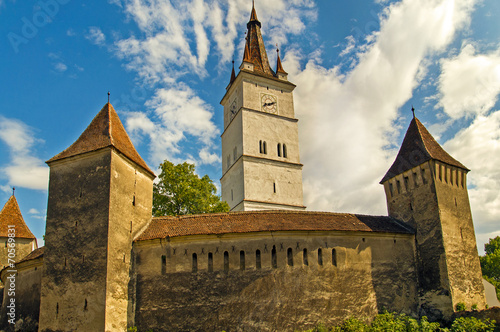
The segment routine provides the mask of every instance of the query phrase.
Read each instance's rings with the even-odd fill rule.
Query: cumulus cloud
[[[99,27],[98,27],[93,26],[89,28],[89,33],[84,37],[93,43],[93,44],[98,45],[104,45],[106,38],[104,34]]]
[[[205,65],[211,52],[220,58],[220,63],[227,63],[235,54],[235,41],[237,38],[239,48],[238,52],[242,54],[244,38],[242,24],[248,20],[251,3],[244,0],[229,1],[226,5],[216,1],[193,0],[189,1],[124,0],[124,9],[146,36],[138,38],[134,36],[116,41],[116,53],[127,60],[129,69],[137,71],[140,77],[149,82],[161,82],[171,84],[187,73],[194,73],[203,78],[208,74]],[[270,43],[286,44],[288,34],[298,34],[305,29],[304,20],[314,20],[316,15],[314,2],[310,0],[295,0],[290,3],[283,0],[259,3],[259,13],[263,13],[260,19],[270,23],[266,27],[267,33],[271,36]],[[213,39],[214,45],[210,44]]]
[[[143,112],[132,112],[127,115],[126,126],[134,140],[140,141],[145,138],[149,140],[150,161],[157,165],[165,159],[175,162],[179,162],[185,159],[203,164],[214,164],[219,161],[218,157],[211,151],[215,146],[213,142],[221,133],[212,121],[212,108],[196,95],[192,89],[185,85],[181,85],[176,88],[164,88],[157,90],[155,96],[145,104],[152,110],[149,115]],[[184,142],[192,137],[198,142],[199,150],[199,160],[179,149],[179,143]]]
[[[7,118],[0,115],[0,139],[9,148],[10,161],[5,164],[0,166],[0,177],[7,181],[8,186],[13,186],[39,190],[47,190],[48,180],[48,167],[38,158],[34,156],[33,149],[38,141],[35,139],[31,128],[19,120]]]
[[[387,6],[381,17],[380,29],[366,38],[367,44],[357,46],[358,63],[348,72],[341,75],[338,68],[325,68],[313,59],[302,66],[303,61],[300,52],[288,53],[285,59],[285,65],[293,81],[300,82],[295,91],[296,111],[299,119],[302,161],[304,165],[304,193],[306,205],[312,210],[343,211],[363,213],[386,213],[383,189],[378,183],[394,159],[398,146],[394,139],[400,130],[405,130],[407,125],[399,122],[398,109],[411,98],[412,92],[424,75],[428,57],[444,50],[449,44],[458,30],[467,26],[474,3],[470,0],[421,1],[405,0]],[[346,52],[353,52],[352,42],[347,45]]]
[[[487,54],[477,54],[475,47],[471,44],[465,44],[459,55],[441,61],[442,72],[439,79],[439,87],[441,98],[440,102],[438,106],[443,107],[445,113],[453,119],[457,119],[463,117],[471,117],[487,113],[496,103],[498,94],[500,93],[500,49],[494,51]]]

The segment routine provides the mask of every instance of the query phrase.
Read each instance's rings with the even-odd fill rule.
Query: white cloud
[[[106,38],[104,34],[99,27],[98,27],[93,26],[89,28],[89,31],[85,38],[91,41],[93,44],[98,45],[104,45]]]
[[[203,78],[208,74],[205,66],[211,52],[219,57],[220,64],[228,62],[235,54],[235,38],[239,43],[238,57],[242,55],[244,37],[239,31],[243,31],[243,25],[249,17],[251,3],[244,0],[229,1],[224,7],[219,1],[192,0],[175,2],[154,0],[124,0],[125,10],[138,25],[145,37],[138,38],[134,36],[116,42],[117,54],[129,62],[127,68],[137,71],[140,77],[149,82],[162,82],[170,84],[187,73],[194,73]],[[266,27],[266,31],[271,37],[271,43],[287,44],[287,34],[298,34],[305,29],[304,19],[314,20],[316,16],[314,2],[309,0],[294,1],[289,4],[283,0],[258,3],[258,12],[262,14],[261,20],[269,23]],[[215,45],[210,45],[211,38]]]
[[[59,72],[65,72],[67,70],[67,66],[63,63],[61,62],[59,62],[54,65],[55,70]]]
[[[469,195],[477,234],[487,234],[498,230],[498,216],[500,216],[500,167],[497,166],[500,164],[500,111],[496,111],[487,116],[479,115],[472,123],[469,127],[462,130],[457,133],[454,138],[445,143],[444,147],[447,151],[471,170],[468,176]]]
[[[302,69],[299,53],[288,53],[284,61],[292,81],[300,82],[295,91],[296,111],[300,120],[301,154],[304,167],[304,188],[305,202],[309,209],[386,214],[386,205],[382,187],[378,183],[394,160],[396,149],[387,150],[388,146],[395,146],[394,136],[408,126],[398,122],[398,109],[412,96],[412,92],[422,78],[427,64],[426,57],[444,51],[458,30],[467,26],[474,2],[469,0],[447,0],[443,1],[423,0],[404,0],[388,6],[381,18],[380,29],[367,38],[368,44],[359,46],[358,54],[359,62],[351,71],[341,77],[336,68],[324,68],[315,61],[310,59]]]
[[[187,159],[191,161],[196,160],[191,155],[183,156],[186,152],[180,150],[179,144],[193,136],[198,142],[197,146],[199,158],[198,162],[202,164],[213,164],[219,161],[217,156],[211,151],[215,146],[213,142],[220,133],[212,120],[212,108],[201,99],[188,87],[180,84],[178,87],[169,89],[165,88],[157,90],[156,95],[145,105],[154,111],[150,115],[140,112],[132,112],[127,115],[126,126],[134,141],[139,142],[145,138],[149,139],[150,154],[149,159],[153,164],[157,165],[165,159],[175,162],[179,162]]]
[[[458,56],[441,61],[442,73],[439,79],[439,86],[441,98],[439,106],[443,107],[445,113],[453,119],[469,116],[469,117],[482,114],[486,114],[496,103],[498,94],[500,93],[500,49],[494,51],[488,54],[477,54],[473,45],[469,44],[465,44]]]
[[[71,28],[67,30],[66,33],[67,36],[71,37],[76,35],[75,31]]]
[[[47,190],[48,180],[48,167],[38,158],[33,156],[33,149],[35,144],[40,142],[35,139],[31,128],[19,120],[6,118],[0,115],[0,139],[9,147],[10,161],[6,164],[0,166],[0,175],[7,180],[9,186],[13,186],[39,190]]]

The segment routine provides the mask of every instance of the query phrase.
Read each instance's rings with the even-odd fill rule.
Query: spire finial
[[[13,192],[12,196],[15,196],[15,187],[12,188]]]
[[[110,101],[110,93],[109,90],[107,94],[108,96],[108,105]]]
[[[414,119],[415,117],[415,110],[412,104],[412,109],[411,109],[413,116]]]

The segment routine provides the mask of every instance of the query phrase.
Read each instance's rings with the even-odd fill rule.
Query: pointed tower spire
[[[276,71],[277,73],[288,74],[283,68],[281,62],[279,51],[278,44],[277,47],[277,67]]]
[[[231,85],[234,81],[236,77],[235,73],[234,64],[234,60],[232,60],[232,70],[230,79],[230,83]]]
[[[458,167],[466,172],[470,171],[464,165],[449,155],[432,136],[420,121],[418,118],[414,117],[411,122],[406,133],[396,159],[384,177],[380,182],[381,184],[397,175],[401,174],[429,160],[436,160],[451,166]]]
[[[254,3],[253,2],[252,9],[250,19],[247,25],[247,34],[244,57],[243,62],[245,62],[253,64],[253,71],[259,72],[268,75],[272,76],[276,76],[274,72],[270,67],[266,51],[261,32],[261,24],[258,19],[257,16]]]
[[[54,161],[63,159],[90,152],[96,151],[108,147],[113,147],[119,151],[132,161],[141,167],[149,173],[154,175],[147,165],[135,149],[118,116],[115,110],[111,104],[107,103],[96,116],[87,128],[71,146],[47,161],[48,164]]]

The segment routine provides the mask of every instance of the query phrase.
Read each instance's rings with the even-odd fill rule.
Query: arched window
[[[267,144],[265,140],[263,143],[263,153],[266,154],[267,154]]]
[[[283,157],[286,158],[287,158],[287,151],[286,144],[283,144]]]
[[[293,252],[292,248],[288,248],[287,253],[287,258],[288,264],[289,266],[293,266]]]
[[[245,253],[242,249],[242,251],[240,251],[240,270],[244,271],[245,269]]]
[[[323,264],[322,250],[320,247],[318,250],[318,265],[322,266]]]
[[[198,269],[197,266],[198,266],[197,263],[197,255],[198,254],[194,253],[192,255],[192,272],[195,273],[196,273]]]
[[[303,251],[303,264],[306,266],[308,266],[308,253],[306,248],[304,248]]]
[[[332,265],[336,267],[337,265],[336,249],[332,249]]]
[[[272,257],[272,266],[273,268],[277,268],[277,257],[276,248],[273,244],[272,253],[271,251]]]
[[[256,250],[256,269],[261,269],[261,254],[260,250]]]
[[[227,251],[225,251],[224,254],[224,272],[226,272],[226,274],[229,270],[229,255]]]
[[[277,148],[278,157],[281,157],[281,143],[278,143]]]
[[[213,272],[213,255],[210,251],[208,254],[208,270],[209,272]]]
[[[259,153],[261,153],[262,155],[263,151],[263,143],[261,139],[259,142]]]

